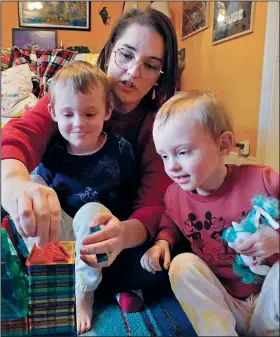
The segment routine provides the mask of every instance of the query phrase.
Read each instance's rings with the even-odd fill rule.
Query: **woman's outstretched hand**
[[[12,218],[18,231],[24,238],[31,237],[36,238],[37,247],[42,248],[46,245],[48,241],[54,241],[59,240],[60,229],[61,225],[61,210],[58,198],[54,190],[48,187],[31,181],[28,172],[24,165],[25,173],[26,174],[10,176],[6,173],[6,177],[2,177],[2,205]],[[2,168],[6,161],[5,159],[2,163]]]
[[[106,267],[111,265],[117,256],[124,248],[124,224],[116,217],[111,214],[107,213],[98,213],[93,219],[93,221],[90,225],[90,227],[101,225],[105,225],[102,229],[94,233],[87,236],[82,242],[82,246],[80,252],[80,258],[87,264],[93,267]],[[98,263],[95,256],[92,256],[92,254],[100,254],[103,253],[107,253],[108,259],[107,261]]]

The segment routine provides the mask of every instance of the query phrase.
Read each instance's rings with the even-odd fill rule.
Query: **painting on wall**
[[[50,28],[80,30],[90,30],[90,1],[43,1],[39,2],[19,2],[19,26],[23,27]]]
[[[12,42],[13,46],[15,46],[19,48],[30,49],[34,48],[42,50],[53,49],[57,47],[56,40],[56,31],[48,30],[27,29],[23,29],[13,28],[12,31]]]
[[[208,6],[209,6],[208,2],[204,1],[198,1],[196,2],[190,1],[188,2],[183,2],[182,5],[183,6],[182,11],[182,39],[188,38],[194,34],[199,32],[207,28],[208,14]]]
[[[254,2],[250,1],[217,1],[214,5],[213,29],[212,36],[212,43],[215,44],[232,39],[245,34],[253,32],[253,22]]]

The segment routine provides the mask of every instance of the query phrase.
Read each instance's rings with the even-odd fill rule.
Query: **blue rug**
[[[81,336],[197,336],[191,324],[182,310],[178,302],[170,290],[164,292],[164,294],[144,293],[145,305],[145,309],[137,313],[125,313],[121,310],[116,301],[112,296],[104,296],[104,294],[97,294],[94,308],[92,330]]]

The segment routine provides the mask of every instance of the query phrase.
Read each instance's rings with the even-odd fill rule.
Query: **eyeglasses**
[[[146,79],[151,79],[156,78],[161,74],[163,74],[163,71],[161,69],[161,65],[159,62],[151,60],[147,60],[143,62],[137,61],[136,62],[135,56],[134,54],[127,50],[123,48],[121,48],[116,51],[114,51],[115,55],[115,62],[118,67],[126,70],[132,68],[136,63],[140,63],[139,71],[142,77]]]

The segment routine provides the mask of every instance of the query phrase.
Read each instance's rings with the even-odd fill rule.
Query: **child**
[[[129,215],[124,211],[131,208],[127,205],[133,198],[130,194],[133,188],[135,160],[131,145],[123,138],[110,132],[104,132],[104,122],[110,118],[112,112],[109,82],[106,75],[98,68],[86,62],[76,61],[58,71],[50,83],[49,91],[50,97],[49,111],[53,120],[57,122],[59,133],[53,140],[46,152],[37,170],[37,174],[44,179],[48,186],[55,190],[61,203],[63,223],[61,240],[70,240],[74,230],[76,242],[76,291],[77,313],[77,329],[79,334],[91,328],[92,310],[94,298],[94,292],[101,280],[101,269],[89,267],[80,259],[80,249],[82,240],[90,233],[89,222],[84,215],[72,223],[72,219],[80,208],[84,205],[92,207],[92,202],[97,211],[110,211],[121,219],[125,219]],[[115,256],[111,253],[107,257],[111,259]],[[33,177],[33,181],[39,178]]]
[[[231,226],[232,221],[239,221],[251,208],[251,200],[257,193],[277,197],[279,190],[279,176],[271,168],[260,165],[225,165],[225,158],[234,146],[234,139],[230,122],[221,103],[210,93],[195,91],[177,94],[164,104],[156,115],[153,132],[154,141],[158,154],[162,157],[166,173],[175,182],[167,189],[165,197],[166,210],[162,218],[155,244],[141,258],[141,266],[152,273],[162,270],[159,262],[163,259],[163,268],[168,269],[170,262],[170,250],[183,234],[190,242],[193,253],[184,253],[175,257],[170,266],[169,275],[172,288],[177,298],[199,336],[237,336],[237,333],[276,336],[279,332],[279,235],[271,226],[266,226],[262,234],[252,235],[250,239],[239,244],[238,251],[246,255],[268,258],[268,264],[272,266],[263,284],[244,284],[233,271],[232,267],[236,252],[231,249],[221,237],[223,230]]]

